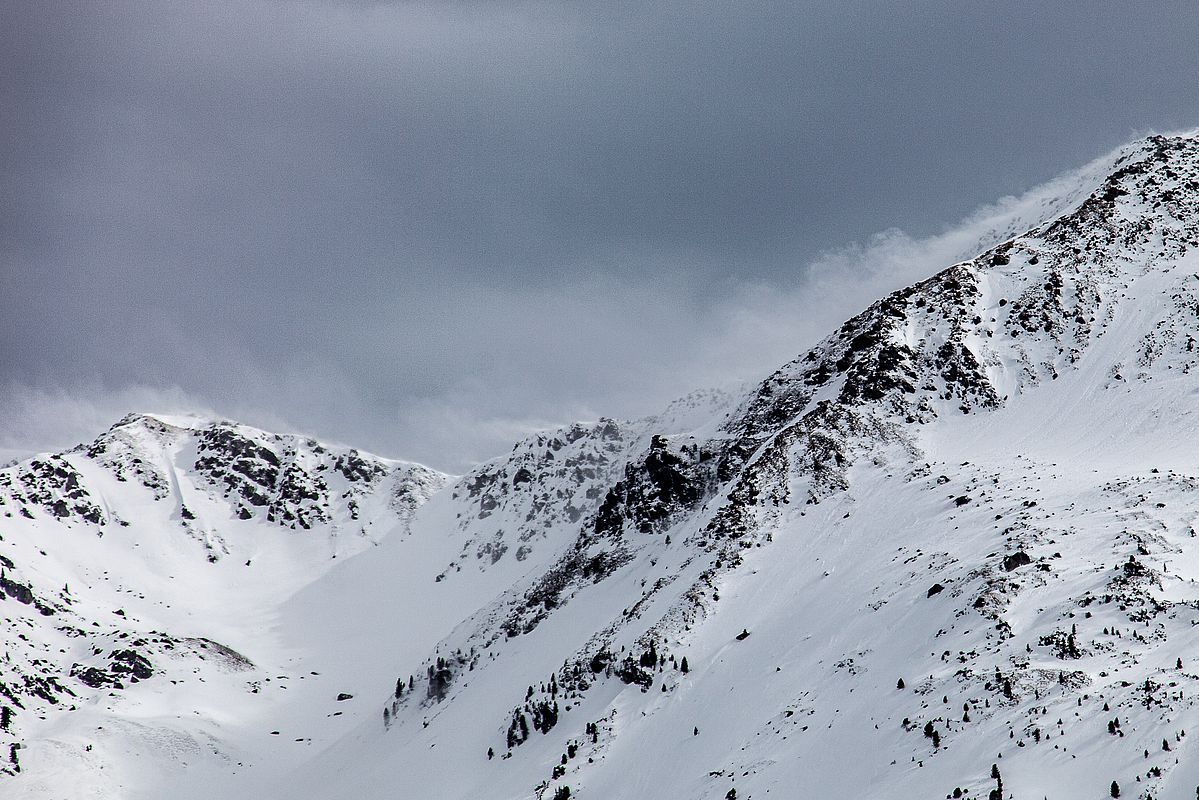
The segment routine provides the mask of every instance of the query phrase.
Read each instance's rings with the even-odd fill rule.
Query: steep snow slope
[[[256,450],[270,435],[251,431],[207,457],[208,428],[162,420],[173,457],[107,464],[116,443],[5,470],[13,508],[31,510],[39,519],[5,518],[2,533],[33,596],[5,640],[19,651],[3,668],[33,674],[44,655],[64,702],[19,713],[22,774],[6,780],[28,796],[313,797],[563,798],[966,797],[1003,797],[1102,798],[1117,780],[1125,797],[1191,797],[1199,784],[1199,759],[1191,754],[1199,651],[1195,357],[1199,318],[1199,139],[1151,136],[1045,193],[1045,219],[974,258],[884,298],[740,396],[698,392],[652,419],[582,423],[531,437],[435,493],[443,478],[421,468],[357,456],[378,480],[357,491],[332,451],[298,440],[271,440],[277,465]],[[225,652],[221,670],[190,653],[164,667],[164,644],[154,643],[152,677],[90,693],[74,662],[123,678],[107,639],[160,626],[174,647],[199,635],[244,654],[252,668]],[[78,641],[37,611],[38,603],[78,617]],[[87,587],[87,609],[68,608],[65,580]],[[110,590],[98,569],[123,570]]]
[[[558,554],[457,627],[417,667],[396,665],[396,675],[417,682],[311,764],[304,780],[316,796],[552,797],[665,796],[669,797],[860,796],[988,796],[995,764],[1007,796],[1103,797],[1117,779],[1127,795],[1190,796],[1196,784],[1188,763],[1196,608],[1194,544],[1193,359],[1199,288],[1199,143],[1179,137],[1150,139],[1131,147],[1066,210],[1027,233],[882,300],[725,409],[679,430],[644,429],[597,484],[543,475],[549,451],[523,482],[509,463],[480,472],[505,478],[505,496],[479,501],[479,515],[516,502],[523,485],[599,502],[560,519],[570,504],[551,498],[532,509],[554,523],[543,542]],[[488,570],[491,550],[470,571],[448,573],[441,583],[468,585]],[[573,446],[586,449],[613,432],[591,428]]]

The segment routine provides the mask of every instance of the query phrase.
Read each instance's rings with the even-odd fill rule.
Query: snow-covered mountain
[[[210,756],[227,767],[241,757],[223,742],[228,721],[271,711],[288,679],[323,682],[299,668],[273,615],[278,604],[343,560],[377,546],[383,538],[402,539],[418,507],[443,485],[446,477],[427,468],[220,421],[131,414],[88,445],[66,453],[41,456],[0,471],[0,594],[4,610],[0,697],[5,782],[29,797],[122,797],[145,779],[162,780],[164,767]]]
[[[421,467],[219,421],[130,416],[88,446],[0,470],[0,560],[7,615],[0,673],[4,744],[17,745],[1,784],[19,797],[537,798],[998,797],[1099,798],[1195,796],[1199,766],[1188,731],[1199,730],[1199,464],[1196,460],[1199,344],[1199,136],[1143,139],[1059,190],[1035,226],[876,303],[744,393],[696,392],[651,419],[579,423],[518,442],[510,454],[453,479]]]

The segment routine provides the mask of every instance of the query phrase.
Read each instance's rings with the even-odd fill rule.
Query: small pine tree
[[[901,690],[905,689],[905,683],[903,678],[899,678],[896,686],[897,690]]]
[[[683,657],[680,663],[680,671],[685,674],[689,672],[689,666],[688,661],[686,656]]]
[[[494,758],[494,749],[493,747],[489,747],[487,753],[488,759],[490,760]]]
[[[1110,787],[1110,795],[1112,798],[1116,798],[1120,797],[1121,791],[1118,783],[1113,780]]]

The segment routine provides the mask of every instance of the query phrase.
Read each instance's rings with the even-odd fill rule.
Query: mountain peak
[[[166,427],[177,428],[183,430],[197,430],[219,421],[215,418],[196,413],[179,413],[167,414],[148,412],[131,412],[112,425],[110,429],[135,425],[139,425],[159,428]]]

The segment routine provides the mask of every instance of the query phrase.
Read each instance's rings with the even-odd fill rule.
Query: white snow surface
[[[1079,800],[1108,797],[1114,780],[1127,798],[1193,798],[1199,781],[1192,731],[1199,731],[1199,485],[1196,356],[1199,351],[1199,138],[1187,135],[1142,140],[1046,193],[1045,215],[977,257],[884,298],[766,380],[737,394],[699,391],[646,420],[584,422],[519,441],[511,453],[453,479],[426,468],[217,420],[131,414],[89,446],[0,469],[0,609],[4,609],[0,704],[10,708],[0,795],[25,798],[765,798],[989,798],[1001,774],[1004,797]]]

